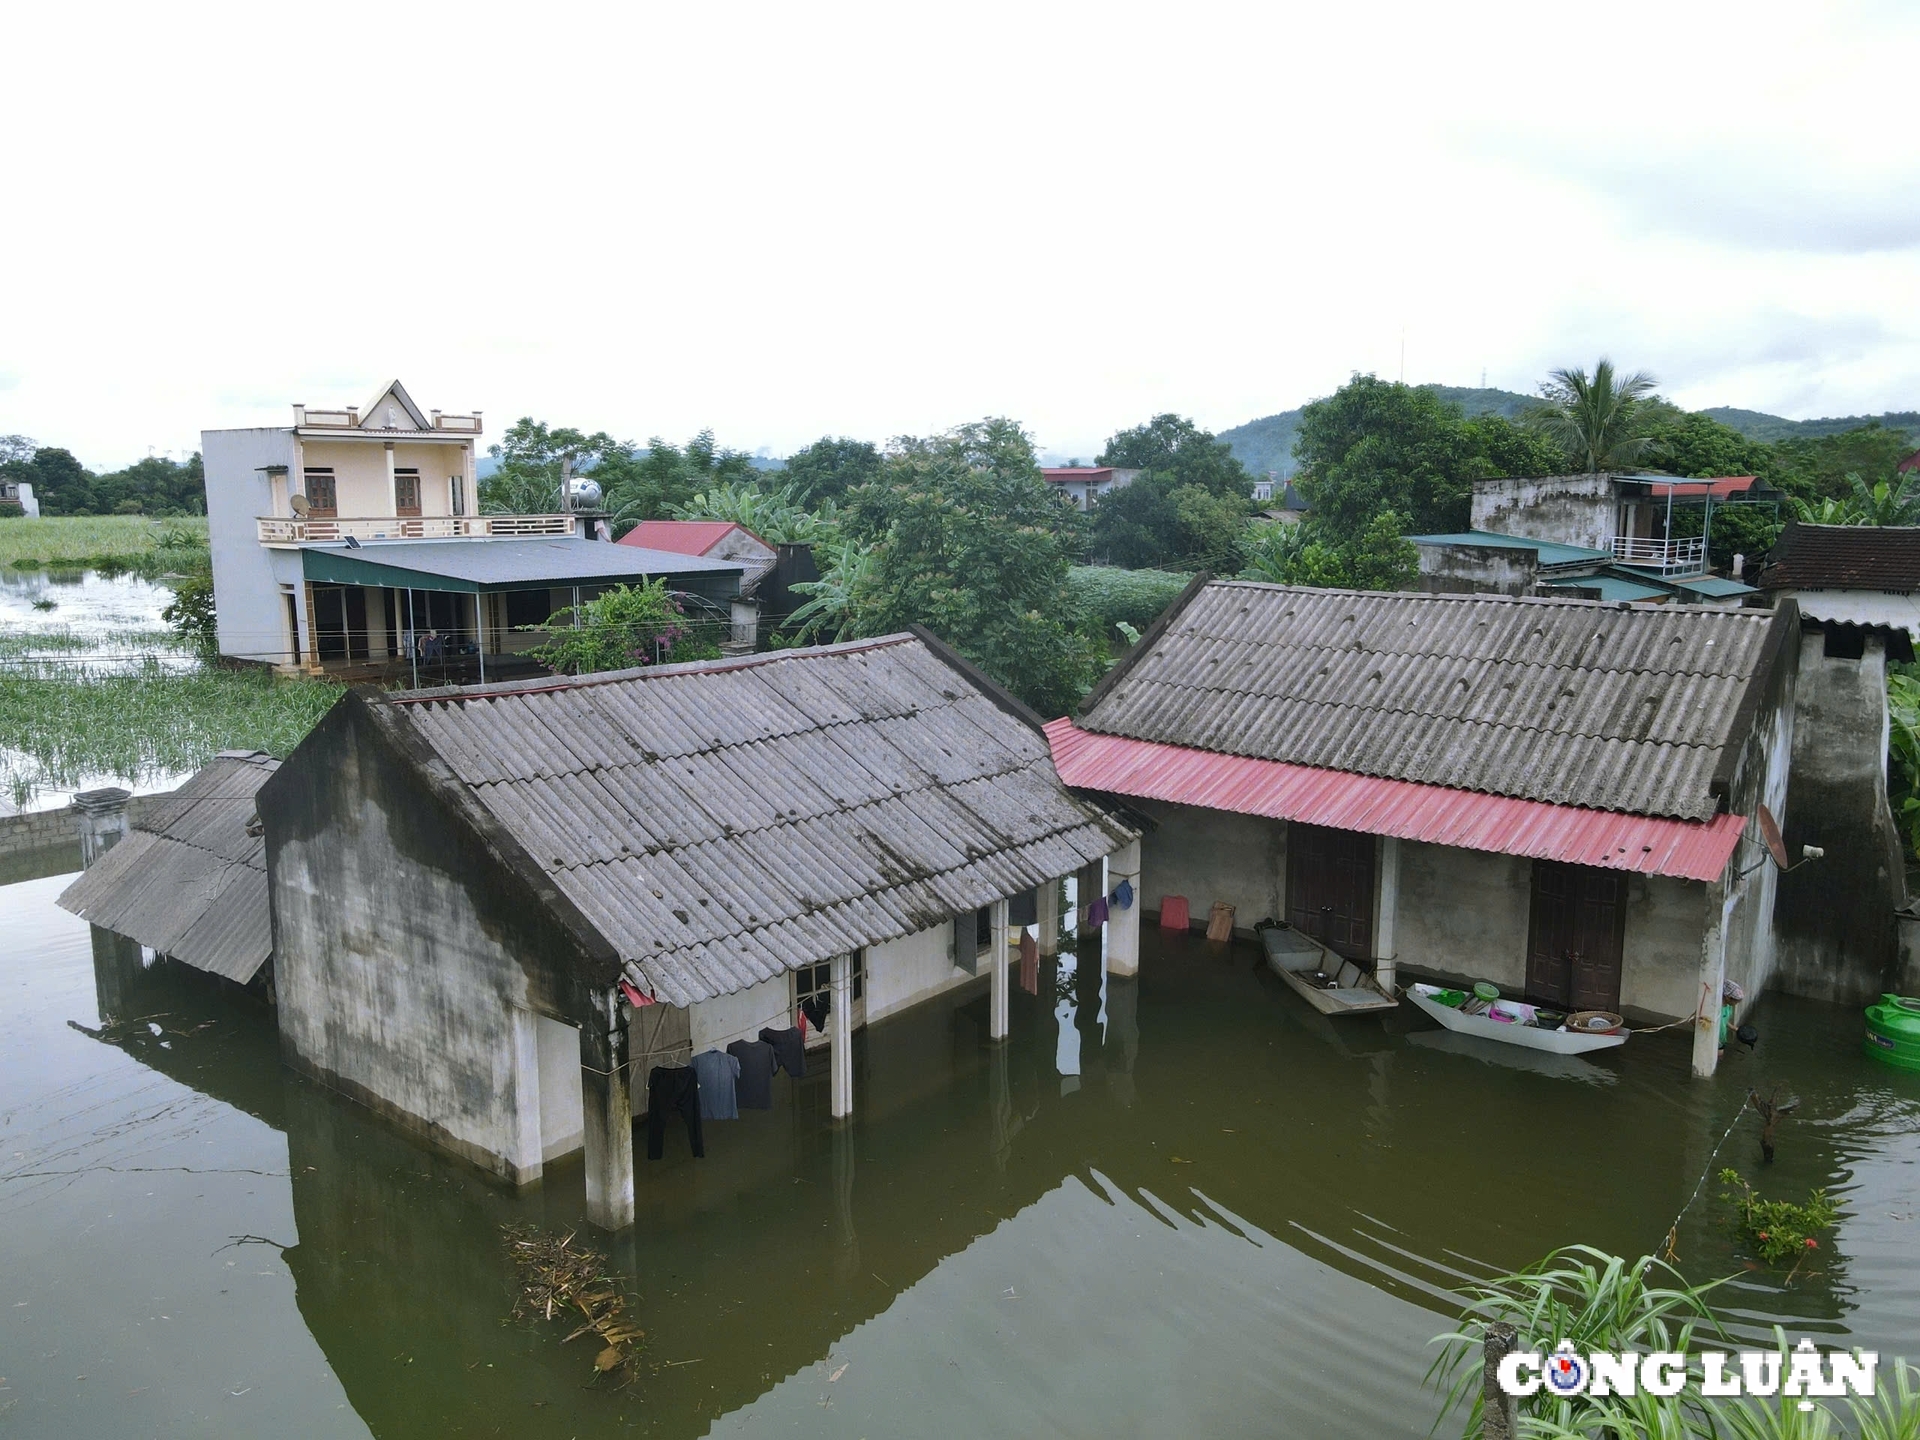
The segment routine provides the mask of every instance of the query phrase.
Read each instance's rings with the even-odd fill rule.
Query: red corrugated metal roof
[[[1044,479],[1050,482],[1062,482],[1086,479],[1112,474],[1114,467],[1043,467],[1041,472]]]
[[[1708,480],[1655,483],[1650,487],[1654,498],[1701,498],[1711,495],[1711,499],[1724,501],[1737,494],[1744,494],[1755,485],[1756,476],[1734,476]]]
[[[1746,824],[1744,816],[1724,814],[1699,822],[1595,810],[1251,758],[1085,732],[1063,718],[1045,726],[1060,779],[1072,787],[1470,849],[1706,881],[1720,878]]]
[[[650,520],[641,522],[620,539],[620,544],[668,552],[705,557],[723,538],[736,529],[745,530],[735,522],[709,521]]]

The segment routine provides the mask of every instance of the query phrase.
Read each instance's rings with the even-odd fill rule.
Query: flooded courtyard
[[[856,1043],[857,1118],[837,1129],[828,1118],[826,1067],[777,1089],[775,1109],[709,1125],[704,1161],[673,1134],[662,1162],[639,1162],[639,1223],[610,1248],[648,1335],[638,1382],[622,1391],[594,1385],[589,1342],[562,1345],[565,1328],[511,1323],[514,1278],[500,1234],[512,1222],[573,1230],[585,1206],[578,1157],[518,1197],[280,1068],[271,1013],[163,964],[144,976],[133,1022],[101,1028],[87,926],[53,906],[68,876],[0,887],[0,1357],[0,1415],[14,1434],[381,1436],[1164,1434],[1425,1435],[1435,1407],[1420,1382],[1453,1285],[1579,1240],[1631,1255],[1661,1248],[1679,1212],[1678,1257],[1691,1279],[1736,1276],[1722,1303],[1742,1323],[1911,1355],[1920,1352],[1920,1081],[1860,1057],[1858,1013],[1775,997],[1758,1011],[1759,1047],[1734,1051],[1713,1083],[1689,1082],[1684,1038],[1663,1033],[1581,1062],[1469,1050],[1410,1014],[1332,1022],[1263,971],[1252,948],[1149,937],[1138,981],[1103,978],[1096,948],[1014,997],[1012,1041],[989,1046],[983,988],[870,1027]],[[1736,1251],[1707,1171],[1729,1163],[1778,1196],[1827,1185],[1846,1212],[1830,1246],[1786,1286]],[[1780,1084],[1804,1098],[1764,1170],[1745,1091]]]

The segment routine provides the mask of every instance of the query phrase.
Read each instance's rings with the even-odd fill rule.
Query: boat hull
[[[1415,984],[1407,989],[1408,999],[1448,1030],[1497,1042],[1562,1055],[1572,1055],[1620,1046],[1628,1038],[1624,1033],[1596,1034],[1542,1029],[1536,1026],[1500,1022],[1478,1015],[1472,1015],[1439,1003],[1431,998],[1431,988]]]

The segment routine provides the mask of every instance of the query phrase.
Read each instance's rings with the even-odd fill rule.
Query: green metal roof
[[[700,578],[718,582],[727,595],[736,593],[743,565],[566,536],[517,539],[474,539],[366,542],[357,547],[311,546],[302,549],[303,575],[310,581],[467,593],[640,581],[668,577],[680,582]],[[699,587],[704,592],[717,587],[711,583]]]
[[[1599,573],[1590,575],[1541,581],[1546,585],[1595,591],[1600,599],[1608,601],[1649,601],[1669,598],[1671,591],[1665,588],[1628,579],[1615,574]]]
[[[1580,563],[1603,563],[1612,561],[1612,553],[1543,540],[1474,530],[1459,533],[1407,536],[1415,545],[1465,545],[1532,550],[1537,552],[1540,564],[1550,566]]]

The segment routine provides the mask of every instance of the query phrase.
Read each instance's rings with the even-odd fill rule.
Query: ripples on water
[[[1012,1044],[987,1047],[983,996],[872,1026],[856,1049],[858,1121],[837,1131],[826,1119],[826,1075],[781,1085],[776,1109],[708,1127],[708,1158],[639,1162],[640,1220],[611,1253],[639,1294],[650,1367],[632,1392],[583,1390],[592,1357],[553,1331],[504,1326],[511,1288],[498,1231],[509,1220],[573,1227],[583,1207],[577,1161],[523,1197],[502,1191],[279,1069],[269,1016],[156,970],[140,1004],[158,1018],[94,1038],[93,986],[85,927],[52,907],[52,879],[0,890],[0,1320],[9,1407],[21,1433],[670,1435],[1425,1435],[1434,1413],[1420,1382],[1451,1286],[1579,1239],[1631,1255],[1657,1248],[1704,1169],[1732,1163],[1770,1195],[1828,1185],[1848,1211],[1818,1267],[1793,1282],[1743,1268],[1710,1183],[1677,1232],[1690,1276],[1739,1275],[1733,1306],[1747,1325],[1774,1323],[1913,1355],[1920,1324],[1914,1273],[1920,1081],[1860,1057],[1858,1012],[1776,999],[1759,1010],[1760,1049],[1732,1054],[1715,1084],[1689,1083],[1684,1038],[1653,1035],[1563,1073],[1542,1073],[1532,1057],[1434,1047],[1412,1016],[1335,1022],[1313,1014],[1239,949],[1150,944],[1140,981],[1100,984],[1096,965],[1043,978],[1040,997],[1015,996]],[[1710,1157],[1750,1084],[1803,1096],[1765,1170],[1748,1120]]]

